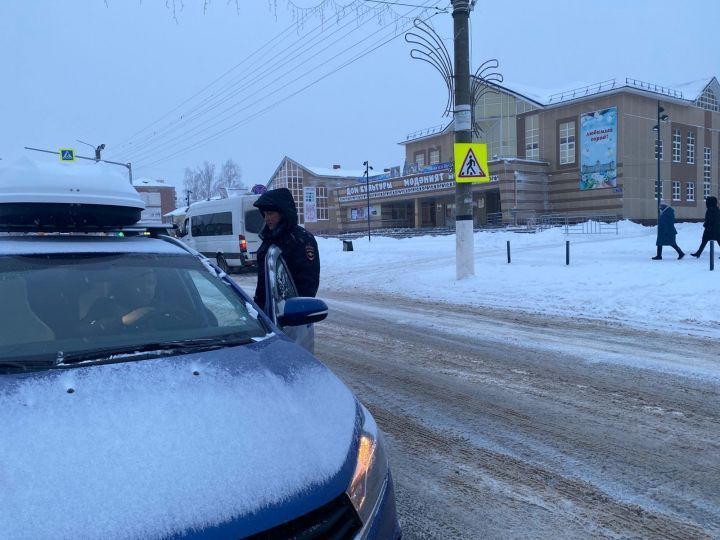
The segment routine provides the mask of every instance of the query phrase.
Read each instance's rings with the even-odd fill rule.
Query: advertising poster
[[[316,190],[315,187],[304,187],[304,222],[309,223],[313,223],[317,222],[316,194]]]
[[[580,190],[584,190],[616,187],[617,121],[617,108],[613,107],[606,109],[582,114],[580,118],[580,145],[581,150],[580,171]]]

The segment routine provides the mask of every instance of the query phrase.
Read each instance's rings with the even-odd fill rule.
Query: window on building
[[[526,159],[539,159],[540,155],[539,140],[539,116],[535,114],[525,117],[525,155]]]
[[[284,187],[290,190],[295,201],[298,213],[298,224],[304,224],[304,205],[303,182],[303,170],[291,161],[286,160],[281,168],[271,180],[272,189]]]
[[[655,157],[656,161],[658,158],[663,161],[663,143],[662,139],[656,139],[655,142]]]
[[[673,130],[672,147],[672,162],[681,162],[681,133],[679,129]]]
[[[525,157],[528,159],[539,159],[539,115],[532,115],[525,118]]]
[[[707,88],[703,93],[698,100],[698,105],[704,109],[717,112],[720,112],[720,105],[717,98],[711,88]]]
[[[440,163],[440,148],[432,148],[429,152],[429,164],[432,165]]]
[[[675,201],[681,201],[681,182],[679,181],[672,181],[672,200]]]
[[[695,136],[694,132],[688,132],[686,142],[687,140],[686,149],[687,153],[686,156],[688,164],[695,164]]]
[[[705,199],[710,196],[711,190],[711,148],[705,146],[703,154],[704,161],[703,170],[703,198]]]
[[[560,165],[575,163],[575,121],[570,121],[572,122],[561,123],[559,129]]]
[[[653,179],[654,191],[655,195],[654,195],[656,200],[657,200],[659,196],[659,200],[664,198],[663,193],[663,185],[662,180],[659,184],[659,188],[660,193],[658,195],[658,183],[656,178],[654,181]]]
[[[328,201],[328,194],[326,186],[316,186],[316,207],[317,217],[318,221],[325,220],[329,220]]]
[[[425,151],[419,151],[414,153],[414,162],[418,168],[418,169],[422,169],[425,165]]]
[[[689,202],[694,202],[695,200],[695,183],[693,182],[686,182],[686,201]]]

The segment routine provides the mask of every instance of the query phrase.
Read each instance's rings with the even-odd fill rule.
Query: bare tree
[[[222,189],[227,188],[242,188],[244,187],[241,181],[242,175],[242,171],[239,165],[235,163],[232,159],[228,159],[222,164],[221,171],[216,175],[216,164],[205,161],[202,166],[194,169],[186,168],[184,175],[184,189],[187,196],[189,194],[190,201],[195,201],[207,199],[213,196],[220,194]]]
[[[220,172],[213,185],[213,194],[219,194],[222,188],[240,188],[244,187],[241,181],[242,175],[242,171],[239,165],[237,165],[233,160],[229,159],[223,163]]]
[[[212,190],[214,181],[215,171],[215,165],[205,161],[202,167],[194,169],[185,168],[184,187],[186,193],[189,193],[190,199],[195,201],[210,198],[213,194]]]

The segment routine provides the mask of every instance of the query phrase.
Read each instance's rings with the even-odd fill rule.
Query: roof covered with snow
[[[523,97],[537,105],[547,106],[575,99],[580,99],[596,95],[604,92],[628,89],[655,94],[661,94],[666,96],[689,101],[695,101],[715,77],[710,76],[701,79],[673,84],[659,84],[643,81],[628,77],[620,77],[603,81],[573,81],[554,88],[542,88],[515,82],[504,82],[500,85],[494,85],[519,97]]]
[[[344,178],[357,178],[364,177],[365,172],[364,169],[354,169],[332,168],[327,168],[311,166],[306,166],[304,167],[317,176]]]
[[[137,179],[133,179],[133,185],[137,187],[143,187],[166,188],[170,188],[175,189],[175,186],[167,183],[162,179],[157,179],[139,178]]]

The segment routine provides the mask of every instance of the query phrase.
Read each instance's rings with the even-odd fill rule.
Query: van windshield
[[[91,357],[94,350],[110,355],[115,351],[147,350],[147,345],[156,344],[224,341],[238,343],[266,335],[267,331],[257,317],[249,311],[247,302],[225,282],[210,272],[196,259],[188,256],[146,253],[124,253],[94,254],[64,254],[18,255],[0,257],[0,296],[3,300],[3,308],[0,312],[0,364],[18,364],[78,356]]]

